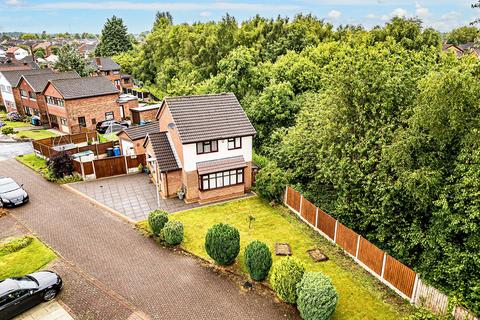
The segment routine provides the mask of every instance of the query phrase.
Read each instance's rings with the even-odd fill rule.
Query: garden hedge
[[[225,224],[220,223],[215,225],[208,230],[205,239],[205,249],[208,254],[217,264],[224,265],[231,265],[235,260],[240,250],[240,236],[239,232],[235,227]]]

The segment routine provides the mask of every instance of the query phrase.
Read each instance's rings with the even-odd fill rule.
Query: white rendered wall
[[[0,85],[3,85],[5,89],[6,88],[9,87],[11,92],[6,92],[6,90],[0,90],[2,98],[6,106],[6,102],[8,101],[10,102],[12,106],[16,107],[16,106],[11,85],[1,72],[0,73]]]

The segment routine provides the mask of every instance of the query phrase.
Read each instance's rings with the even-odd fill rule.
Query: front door
[[[125,110],[123,105],[120,105],[120,116],[123,121],[125,118]]]

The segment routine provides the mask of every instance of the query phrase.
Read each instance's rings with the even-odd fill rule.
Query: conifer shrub
[[[238,230],[234,227],[227,224],[220,223],[213,226],[208,230],[205,239],[205,249],[209,256],[218,264],[227,266],[232,264],[240,251],[240,235]]]
[[[162,210],[157,209],[149,213],[148,220],[149,225],[152,232],[157,236],[159,236],[166,223],[168,222],[168,213]]]
[[[256,240],[248,244],[244,252],[244,258],[246,267],[252,279],[258,281],[263,281],[267,276],[272,264],[272,256],[270,251],[267,245],[260,241]]]
[[[276,262],[273,266],[272,271],[270,278],[270,282],[274,290],[279,298],[284,301],[288,303],[295,304],[297,299],[297,293],[296,289],[297,284],[301,281],[303,276],[305,272],[305,268],[301,262],[301,261],[296,258],[292,257],[286,257]]]
[[[173,221],[168,221],[165,225],[163,229],[163,236],[166,243],[170,245],[176,245],[180,244],[183,240],[184,236],[184,228],[182,222],[175,220],[171,220]]]
[[[338,300],[338,295],[331,279],[320,272],[306,272],[303,276],[302,280],[297,284],[297,307],[303,320],[326,320],[330,319],[336,307]]]

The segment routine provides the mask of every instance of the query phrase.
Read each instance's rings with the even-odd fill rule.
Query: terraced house
[[[65,79],[71,79],[80,78],[77,72],[73,71],[72,72],[50,73],[45,73],[25,75],[21,77],[17,87],[18,87],[20,94],[22,109],[26,115],[32,115],[40,117],[42,123],[49,123],[48,111],[46,101],[44,96],[42,93],[50,80]]]
[[[50,80],[46,86],[42,93],[45,97],[51,125],[63,132],[68,133],[73,133],[80,132],[82,127],[95,129],[97,121],[108,120],[121,119],[120,110],[117,100],[119,95],[119,91],[108,78],[101,76],[79,78]]]
[[[167,97],[163,101],[156,117],[159,122],[159,131],[154,133],[147,133],[144,143],[148,165],[152,173],[152,178],[156,184],[162,197],[169,197],[176,196],[178,190],[185,191],[185,201],[203,203],[237,197],[242,195],[250,190],[252,182],[252,141],[256,132],[234,94],[230,93],[175,97]]]

